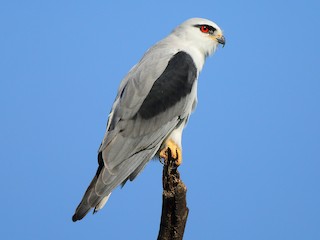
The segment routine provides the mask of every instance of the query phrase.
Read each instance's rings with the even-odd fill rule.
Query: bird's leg
[[[171,155],[171,156],[175,161],[176,166],[179,166],[182,162],[182,151],[180,147],[171,139],[169,139],[164,145],[164,146],[158,155],[166,161],[168,160],[168,152],[170,149]]]

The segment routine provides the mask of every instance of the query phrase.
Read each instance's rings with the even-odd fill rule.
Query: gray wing
[[[90,209],[94,206],[98,211],[102,206],[98,203],[107,202],[102,199],[107,199],[113,189],[128,179],[133,180],[139,173],[143,169],[145,165],[157,152],[166,138],[175,128],[182,121],[190,114],[187,106],[190,106],[190,94],[197,78],[198,73],[191,56],[184,52],[179,52],[175,54],[164,54],[163,51],[154,51],[150,54],[151,49],[137,65],[133,68],[122,82],[116,99],[109,117],[106,134],[100,147],[98,157],[99,167],[95,176],[87,190],[73,217],[73,221],[83,218]],[[192,96],[193,101],[196,97]]]

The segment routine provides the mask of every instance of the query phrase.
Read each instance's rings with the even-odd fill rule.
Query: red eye
[[[206,33],[210,32],[209,31],[209,28],[207,26],[203,25],[200,27],[201,32]]]

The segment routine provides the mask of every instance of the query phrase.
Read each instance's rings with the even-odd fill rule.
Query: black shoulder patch
[[[192,87],[197,76],[197,70],[193,60],[190,55],[182,51],[175,54],[170,60],[166,68],[162,74],[154,83],[149,93],[142,104],[137,114],[141,116],[144,119],[149,119],[155,116],[169,108],[173,106],[184,97],[191,92]]]

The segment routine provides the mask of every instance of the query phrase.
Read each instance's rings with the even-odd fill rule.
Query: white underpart
[[[185,126],[186,122],[184,121],[179,127],[172,131],[172,132],[169,137],[169,139],[170,139],[178,145],[181,150],[182,150],[182,136],[183,130]]]
[[[111,194],[112,193],[109,194],[102,199],[99,203],[100,204],[96,205],[95,209],[93,210],[96,212],[103,208],[104,206],[108,200]]]

